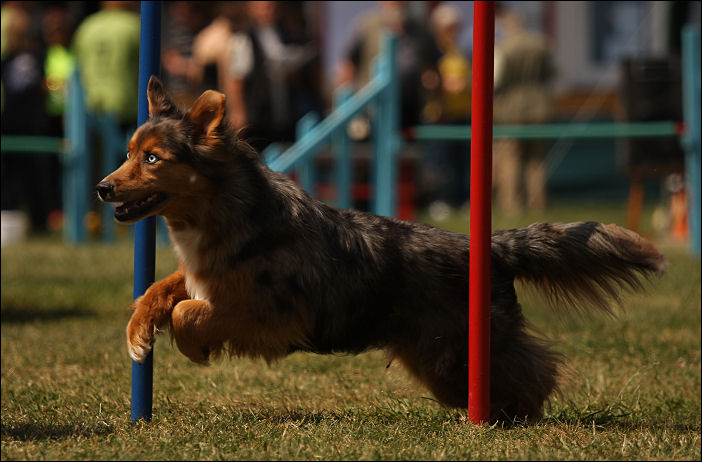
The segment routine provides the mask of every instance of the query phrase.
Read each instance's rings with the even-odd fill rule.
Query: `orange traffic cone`
[[[688,222],[687,203],[685,190],[684,186],[672,194],[670,201],[671,229],[670,227],[671,237],[675,240],[681,242],[687,241],[689,234]]]

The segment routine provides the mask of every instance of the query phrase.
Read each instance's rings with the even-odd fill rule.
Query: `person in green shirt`
[[[80,24],[74,36],[73,47],[82,83],[84,88],[88,110],[96,114],[114,113],[123,127],[134,125],[137,119],[140,18],[131,6],[136,2],[116,1],[101,2],[101,10],[89,16]]]
[[[84,91],[86,108],[89,114],[89,129],[92,133],[92,178],[95,183],[108,172],[114,169],[122,159],[120,154],[124,152],[125,138],[136,126],[138,109],[138,85],[140,20],[137,1],[102,1],[100,10],[87,17],[78,27],[73,37],[73,50],[80,79]],[[90,234],[96,237],[103,226],[109,226],[101,222],[99,204],[94,204],[93,209],[86,218]]]

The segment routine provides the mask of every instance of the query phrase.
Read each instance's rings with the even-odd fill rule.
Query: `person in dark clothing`
[[[290,43],[285,33],[276,22],[276,2],[260,1],[253,1],[247,3],[250,25],[243,30],[232,35],[230,49],[229,79],[226,87],[228,95],[229,111],[232,125],[236,130],[245,129],[243,135],[256,149],[261,150],[273,141],[293,141],[296,119],[305,114],[295,114],[293,110],[295,106],[294,95],[290,90],[289,79],[316,54],[310,46]]]
[[[435,66],[423,73],[422,82],[427,94],[427,100],[423,112],[423,122],[427,124],[470,125],[471,91],[471,83],[472,71],[468,53],[460,49],[458,40],[463,24],[462,12],[453,4],[443,3],[432,10],[429,22],[433,33],[435,45]],[[465,206],[469,196],[470,140],[432,140],[426,142],[421,162],[419,181],[419,206],[428,206],[432,219],[439,221],[447,217],[451,209]]]
[[[2,134],[39,135],[44,127],[36,122],[41,121],[44,108],[42,85],[44,75],[41,56],[36,50],[36,41],[32,40],[30,17],[23,9],[15,8],[9,13],[8,35],[6,44],[7,50],[2,59],[2,85],[3,91],[2,114]]]
[[[340,67],[337,78],[337,85],[352,83],[356,89],[361,88],[373,78],[372,62],[375,57],[379,55],[382,35],[387,32],[394,34],[398,37],[397,50],[397,63],[400,80],[401,120],[401,127],[409,127],[419,124],[424,103],[423,99],[421,79],[422,72],[431,66],[435,53],[432,53],[432,38],[426,26],[409,15],[406,2],[394,1],[378,2],[378,8],[366,12],[356,24],[355,34],[345,58]]]
[[[1,129],[2,135],[19,135],[38,136],[44,133],[46,122],[44,110],[44,75],[41,55],[37,51],[37,42],[31,33],[31,21],[28,13],[23,8],[13,8],[6,13],[9,15],[6,48],[1,64],[2,104]],[[61,173],[52,169],[51,154],[23,153],[2,153],[2,210],[26,210],[29,214],[32,231],[45,231],[47,217],[56,198],[51,186],[51,177]]]
[[[515,11],[498,2],[495,11],[496,26],[501,30],[500,39],[495,42],[495,60],[493,118],[494,124],[540,124],[549,122],[552,115],[552,99],[550,82],[556,71],[547,39],[539,32],[531,31],[525,26],[523,18]],[[545,145],[539,140],[497,139],[493,146],[493,185],[495,193],[495,204],[504,213],[518,216],[525,208],[539,211],[545,209],[547,200],[546,182]]]

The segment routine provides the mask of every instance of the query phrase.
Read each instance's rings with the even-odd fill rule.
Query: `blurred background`
[[[700,303],[699,211],[700,136],[700,1],[496,1],[492,229],[507,229],[541,221],[598,221],[632,228],[651,240],[671,262],[667,274],[626,297],[619,318],[566,319],[542,308],[544,300],[517,286],[524,313],[538,330],[562,346],[574,373],[562,395],[553,398],[545,424],[497,435],[492,427],[476,434],[458,414],[442,409],[380,351],[354,356],[297,354],[272,365],[239,357],[204,368],[189,361],[164,339],[157,341],[154,365],[154,424],[133,426],[129,418],[131,362],[125,351],[124,334],[134,293],[134,227],[114,224],[114,206],[97,201],[95,184],[124,161],[126,143],[136,127],[141,2],[3,1],[1,17],[2,192],[0,290],[1,460],[199,459],[445,459],[538,458],[594,460],[605,454],[627,460],[700,460]],[[314,196],[335,206],[372,210],[466,234],[469,230],[470,136],[473,64],[473,2],[412,1],[248,2],[162,1],[161,78],[175,101],[186,109],[207,88],[226,93],[228,119],[273,168],[300,151],[300,136],[312,137],[331,117],[368,93],[361,88],[395,88],[398,101],[371,102],[331,131],[331,137],[286,171]],[[172,273],[179,263],[162,221],[157,219],[156,281]]]
[[[299,121],[311,113],[319,121],[333,110],[336,91],[345,86],[355,92],[370,80],[384,31],[398,37],[396,58],[399,78],[401,142],[398,154],[397,217],[441,225],[448,220],[468,220],[469,139],[422,139],[416,135],[418,126],[471,124],[472,2],[336,2],[163,2],[162,37],[162,80],[178,104],[187,108],[204,89],[216,89],[226,94],[230,123],[260,151],[285,149],[294,143]],[[626,204],[626,226],[682,242],[689,240],[685,180],[685,156],[680,139],[683,110],[682,31],[687,24],[700,24],[700,1],[509,1],[496,3],[495,81],[495,125],[672,122],[658,137],[596,137],[548,136],[536,139],[523,134],[494,141],[494,214],[499,217],[522,217],[579,201]],[[120,239],[131,231],[111,224],[111,209],[95,200],[92,186],[122,162],[125,142],[136,127],[139,32],[139,2],[2,2],[2,246],[33,235],[55,235],[72,242]],[[373,137],[370,113],[361,113],[347,127],[353,158],[351,207],[372,209],[368,186]],[[315,196],[334,204],[331,148],[323,148],[315,158]],[[77,156],[78,139],[82,139],[83,152]]]

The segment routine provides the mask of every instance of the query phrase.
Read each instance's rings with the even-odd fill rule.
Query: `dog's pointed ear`
[[[149,117],[153,118],[157,116],[164,117],[177,117],[181,116],[180,112],[170,99],[161,82],[156,76],[152,75],[150,78],[147,89],[147,95],[149,110]]]
[[[216,128],[222,123],[225,113],[225,102],[226,98],[224,94],[211,90],[207,90],[200,96],[187,113],[187,117],[193,124],[195,128],[194,132],[196,136],[203,136],[207,138],[211,136]]]

